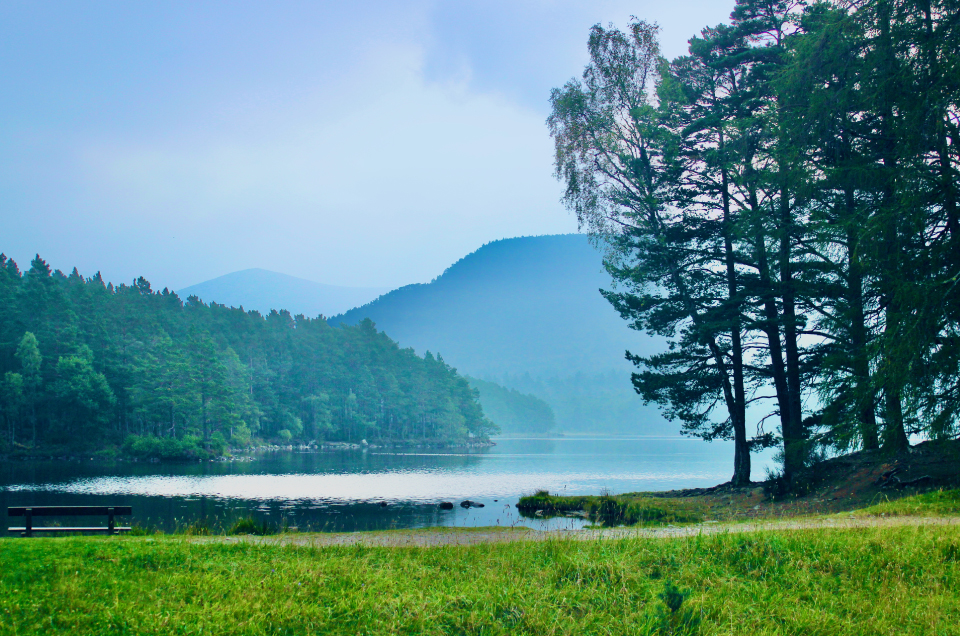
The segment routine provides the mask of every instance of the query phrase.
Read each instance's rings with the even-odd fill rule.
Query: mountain
[[[302,314],[308,317],[333,316],[368,302],[386,292],[391,288],[358,288],[327,285],[267,270],[254,268],[235,272],[176,291],[184,300],[193,294],[208,303],[212,302],[233,307],[243,306],[246,310],[257,310],[264,315],[272,309],[286,309],[293,315]]]
[[[625,350],[644,355],[660,350],[663,342],[631,330],[599,293],[600,288],[610,289],[610,278],[602,268],[602,256],[583,235],[558,235],[506,239],[489,243],[454,264],[431,283],[403,286],[367,304],[330,319],[331,324],[353,325],[367,317],[402,346],[412,347],[421,355],[428,350],[438,354],[460,372],[540,397],[554,409],[558,428],[565,431],[663,432],[667,426],[654,407],[644,407],[629,382],[630,365],[624,358]]]

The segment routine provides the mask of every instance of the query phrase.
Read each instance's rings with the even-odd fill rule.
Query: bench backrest
[[[32,516],[76,516],[113,515],[119,516],[132,515],[132,506],[27,506],[23,507],[8,507],[8,517],[20,517],[27,516],[29,510]]]

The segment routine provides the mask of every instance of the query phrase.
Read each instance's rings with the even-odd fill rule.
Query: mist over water
[[[254,461],[210,462],[191,464],[106,463],[91,461],[57,462],[42,461],[0,463],[0,506],[69,504],[84,505],[133,505],[135,523],[168,531],[200,520],[217,527],[247,515],[308,530],[359,530],[445,526],[523,525],[541,529],[581,526],[579,519],[523,519],[514,508],[519,497],[542,488],[561,495],[615,493],[711,486],[728,480],[732,469],[732,445],[681,438],[571,438],[499,439],[493,448],[460,452],[384,452],[379,450],[313,453],[270,453],[254,455]],[[443,511],[437,506],[442,500],[457,503],[465,499],[483,503],[485,507]],[[769,454],[754,457],[754,478],[760,479],[771,460]]]

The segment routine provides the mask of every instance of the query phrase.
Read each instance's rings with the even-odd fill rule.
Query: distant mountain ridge
[[[431,350],[461,372],[545,399],[555,411],[558,429],[570,431],[662,432],[667,425],[654,407],[645,407],[630,385],[629,374],[633,366],[623,358],[626,350],[645,355],[662,349],[661,341],[631,330],[598,291],[610,287],[610,277],[603,269],[601,255],[584,235],[558,235],[504,239],[489,243],[454,264],[430,283],[404,286],[328,321],[333,324],[355,324],[367,317],[402,346],[412,347],[420,354]]]
[[[578,373],[602,373],[613,369],[627,371],[632,367],[624,358],[626,348],[638,354],[650,351],[649,338],[632,331],[600,294],[598,289],[610,287],[610,279],[602,267],[602,257],[584,235],[556,235],[505,239],[491,242],[454,264],[430,283],[403,286],[365,305],[329,319],[331,323],[355,324],[368,317],[403,346],[411,346],[421,354],[427,350],[440,353],[447,362],[478,378],[528,373],[536,378],[564,377]]]
[[[328,285],[264,269],[255,268],[230,273],[177,291],[181,299],[194,295],[206,302],[214,302],[224,305],[258,311],[264,315],[273,309],[285,309],[293,315],[301,314],[314,318],[320,315],[333,316],[369,302],[391,288],[359,288]]]
[[[662,349],[662,341],[631,330],[598,291],[611,286],[601,256],[584,235],[556,235],[505,239],[488,243],[450,266],[430,283],[409,285],[396,289],[335,287],[260,269],[239,271],[178,291],[183,298],[193,294],[205,301],[256,310],[285,309],[294,315],[328,316],[328,323],[352,325],[368,317],[393,340],[420,353],[436,352],[462,373],[545,400],[555,413],[556,430],[628,433],[676,432],[653,407],[645,407],[632,388],[629,377],[632,366],[624,358],[625,349],[643,355]]]

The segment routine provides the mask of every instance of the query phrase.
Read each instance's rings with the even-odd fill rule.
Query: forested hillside
[[[623,358],[626,350],[654,353],[662,348],[662,338],[634,332],[621,320],[599,292],[610,287],[610,277],[603,269],[602,256],[583,234],[511,238],[492,242],[461,259],[430,283],[402,287],[366,305],[331,319],[331,323],[355,324],[368,317],[404,346],[412,346],[418,351],[438,351],[461,372],[536,396],[552,406],[558,430],[630,433],[663,433],[667,425],[655,407],[644,406],[629,382],[630,363]]]
[[[629,374],[622,371],[612,369],[604,373],[575,373],[567,376],[537,377],[526,373],[505,375],[496,381],[501,384],[519,392],[535,396],[547,403],[556,415],[557,429],[563,432],[585,432],[603,434],[676,435],[676,427],[670,424],[654,405],[645,405],[634,389]]]
[[[479,391],[479,397],[485,413],[500,429],[503,434],[547,434],[555,428],[555,415],[549,404],[535,396],[512,389],[506,388],[496,383],[468,377],[469,384]]]
[[[458,444],[473,438],[485,438],[493,426],[484,416],[474,390],[440,358],[401,348],[368,321],[349,327],[333,327],[324,320],[273,312],[267,315],[203,303],[193,296],[184,302],[170,291],[155,292],[142,277],[130,285],[112,286],[100,278],[55,272],[38,256],[23,275],[13,261],[0,254],[0,442],[7,451],[96,449],[122,445],[133,454],[183,456],[248,445],[256,440],[284,443],[324,440],[425,440]]]
[[[626,371],[631,367],[623,357],[626,347],[655,351],[657,338],[639,336],[625,325],[600,294],[599,289],[610,287],[610,276],[603,270],[602,256],[583,235],[556,235],[505,239],[488,243],[455,263],[430,283],[409,285],[393,291],[368,304],[331,319],[331,323],[355,324],[368,317],[402,344],[420,350],[440,351],[452,365],[475,377],[529,373],[537,377],[567,376],[577,373],[604,372],[614,367]]]

